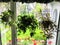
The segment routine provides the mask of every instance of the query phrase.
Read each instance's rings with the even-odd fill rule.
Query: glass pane
[[[48,4],[46,5],[46,4],[40,4],[40,3],[36,3],[35,1],[34,3],[21,3],[21,2],[18,2],[16,3],[16,9],[17,9],[17,16],[22,16],[22,17],[19,17],[20,18],[20,21],[17,21],[17,23],[20,23],[19,25],[19,28],[17,28],[17,41],[19,45],[34,45],[37,44],[37,45],[44,45],[45,43],[49,45],[50,42],[51,44],[55,45],[55,42],[56,42],[56,28],[53,29],[54,31],[52,31],[53,34],[52,35],[53,35],[53,37],[55,37],[55,38],[49,38],[49,39],[45,37],[43,37],[46,36],[45,33],[43,33],[44,31],[43,31],[44,29],[41,29],[42,27],[41,27],[41,24],[40,24],[43,20],[41,19],[48,20],[47,15],[48,14],[48,17],[50,17],[50,20],[53,21],[54,23],[57,24],[57,21],[58,19],[57,18],[58,16],[55,15],[59,15],[57,14],[57,10],[54,9],[54,8],[52,8],[51,4]],[[25,24],[22,24],[23,22],[21,24],[21,21],[22,19],[21,19],[24,15],[28,15],[29,16],[29,15],[34,15],[35,19],[37,19],[40,25],[38,26],[39,28],[37,28],[35,30],[34,36],[33,33],[32,34],[33,36],[31,37],[31,32],[34,32],[34,29],[33,30],[31,30],[32,28],[29,27],[28,25],[27,27],[29,27],[29,28],[26,29],[25,34],[24,31],[21,31],[21,30],[24,30],[26,26],[25,24],[26,24],[26,22],[29,23],[25,20],[25,17],[23,18],[23,20],[25,20],[25,22],[24,22]],[[42,33],[40,34],[40,32],[39,31],[42,31]],[[46,39],[47,39],[47,43],[46,43]],[[50,32],[46,34],[49,34]],[[40,17],[43,17],[43,18]],[[48,26],[48,23],[47,23]],[[49,29],[46,29],[49,30]],[[17,18],[18,19],[18,17]],[[31,19],[30,20],[31,21]],[[53,40],[55,40],[53,41]],[[27,17],[27,16],[26,16]],[[26,18],[27,19],[27,18]],[[23,25],[24,25],[24,26]],[[22,27],[21,27],[22,26]],[[23,28],[22,27],[23,27]],[[22,29],[21,28],[22,28]],[[43,36],[44,35],[44,36]],[[49,37],[49,36],[48,36]]]
[[[43,33],[42,29],[40,29],[36,27],[35,31],[34,31],[34,29],[32,30],[32,28],[27,28],[25,32],[24,31],[21,31],[24,30],[25,28],[22,29],[22,27],[19,29],[19,28],[17,28],[17,42],[19,45],[44,45],[45,42],[44,40],[46,39],[45,37],[43,38],[44,33]],[[20,16],[24,16],[24,15],[27,15],[27,17],[29,18],[28,16],[33,15],[35,17],[35,19],[37,19],[38,21],[40,21],[40,18],[41,16],[40,15],[41,15],[41,12],[40,12],[41,10],[44,9],[45,4],[40,4],[40,3],[23,3],[23,4],[21,2],[18,2],[16,3],[16,9],[17,9],[17,16],[21,15]],[[26,25],[25,25],[26,23],[25,24],[20,23],[21,25],[24,25],[26,27]],[[35,32],[36,34],[33,35],[33,32]],[[35,20],[32,18],[32,20]],[[32,38],[31,35],[33,35]],[[17,23],[19,22],[17,21]],[[42,34],[40,32],[42,32]],[[18,17],[17,18],[18,19]],[[24,19],[23,19],[24,20]],[[25,20],[26,21],[26,20]],[[35,25],[34,25],[35,26]],[[29,26],[28,26],[29,27]],[[21,30],[20,29],[21,29]]]
[[[10,10],[10,3],[8,2],[9,3],[1,2],[0,3],[0,18],[1,18],[0,22],[1,34],[2,41],[2,45],[9,45],[7,44],[11,42],[11,27],[7,24],[4,22],[3,22],[2,18],[4,14],[1,12],[4,12],[8,10],[9,8]]]

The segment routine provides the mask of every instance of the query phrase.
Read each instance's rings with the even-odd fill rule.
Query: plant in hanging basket
[[[55,27],[56,29],[56,26],[53,21],[50,20],[49,13],[48,14],[47,12],[46,17],[42,17],[42,20],[41,25],[43,29],[45,34],[46,34],[46,36],[48,39],[54,37],[52,36],[54,29]]]
[[[25,33],[27,28],[30,28],[33,32],[34,30],[38,25],[38,23],[35,17],[34,18],[34,14],[30,15],[31,14],[24,14],[24,13],[18,16],[18,21],[17,25],[19,29],[20,29]],[[32,32],[31,31],[31,33],[32,33]]]
[[[7,10],[7,11],[2,12],[2,17],[1,18],[2,22],[4,22],[8,23],[11,17],[12,11],[11,10]]]

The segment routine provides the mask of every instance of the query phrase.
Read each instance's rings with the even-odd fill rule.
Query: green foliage
[[[17,25],[19,29],[23,30],[24,34],[26,32],[26,28],[31,28],[33,31],[38,25],[37,19],[33,16],[35,15],[33,14],[24,13],[18,16],[18,21]]]
[[[1,16],[2,22],[7,22],[5,23],[9,22],[12,12],[11,10],[7,10],[7,11],[2,12],[2,18]]]
[[[7,41],[11,40],[11,35],[12,37],[11,32],[11,30],[8,30],[6,33],[6,37]]]
[[[36,3],[35,8],[35,10],[34,8],[32,12],[36,12],[41,13],[43,9],[43,8],[40,3]]]
[[[18,38],[26,38],[30,37],[31,30],[30,32],[30,30],[32,29],[27,28],[25,33],[24,34],[22,30],[19,31],[21,32],[17,32],[18,36]]]
[[[18,37],[22,38],[26,38],[29,37],[33,38],[37,40],[46,40],[46,35],[45,35],[43,30],[40,28],[40,30],[38,26],[39,24],[39,23],[37,19],[35,18],[33,13],[28,13],[30,14],[26,13],[23,13],[19,15],[18,18],[18,24],[17,22],[18,30]]]
[[[33,37],[34,39],[39,40],[46,40],[46,35],[45,35],[43,30],[40,28],[41,29],[37,28],[36,27],[35,33]]]
[[[33,30],[34,35],[32,34],[34,36],[31,37],[30,33],[31,35],[31,31],[30,30],[32,29],[27,28],[25,33],[24,34],[22,30],[19,31],[21,32],[18,32],[19,36],[18,34],[18,38],[25,39],[26,38],[30,38],[28,37],[33,38],[36,40],[46,40],[46,35],[45,35],[43,30],[38,28],[38,26],[35,30],[34,32]]]
[[[46,17],[42,17],[41,25],[40,25],[43,29],[47,38],[48,39],[54,37],[52,36],[54,29],[55,27],[56,29],[56,27],[55,23],[51,20],[50,19],[50,14],[48,13],[47,12]]]
[[[41,7],[40,3],[37,3],[35,9],[36,11],[41,12],[42,11],[42,7]]]
[[[0,23],[1,28],[0,26],[2,37],[1,35],[2,41],[3,45],[4,44],[8,42],[10,39],[11,41],[11,29],[9,25],[5,25],[2,23]]]

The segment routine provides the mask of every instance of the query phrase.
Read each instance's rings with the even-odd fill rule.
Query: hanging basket
[[[33,30],[38,26],[38,22],[37,21],[32,14],[30,17],[30,14],[26,15],[27,14],[23,14],[18,16],[18,21],[17,25],[19,29],[20,29],[25,33],[27,28],[31,28]]]
[[[9,22],[9,16],[4,16],[1,18],[3,22]]]
[[[7,10],[7,11],[2,12],[2,17],[1,18],[2,22],[4,22],[9,23],[9,22],[11,19],[11,14],[12,14],[11,10]]]

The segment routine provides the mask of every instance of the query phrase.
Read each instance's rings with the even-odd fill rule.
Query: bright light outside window
[[[58,13],[57,15],[58,11],[54,9],[53,9],[51,5],[47,4],[47,7],[46,4],[39,3],[33,2],[35,3],[26,3],[16,2],[16,6],[15,4],[14,6],[15,2],[13,5],[13,7],[12,4],[10,2],[6,3],[2,2],[2,4],[0,1],[0,28],[1,26],[0,30],[1,28],[1,33],[2,45],[12,45],[12,41],[15,41],[11,39],[15,38],[14,39],[16,38],[16,37],[13,36],[16,34],[16,33],[14,34],[13,32],[16,32],[12,30],[17,30],[17,39],[17,45],[48,45],[46,44],[50,45],[49,44],[53,45],[51,44],[55,45],[55,42],[54,41],[56,41],[56,36],[56,32],[53,32],[57,30],[55,29],[56,27],[55,28],[56,24],[55,26],[56,22],[54,22],[58,20],[56,19],[58,16],[57,17]],[[10,8],[11,9],[13,10],[11,12]],[[50,40],[54,40],[53,42]],[[55,37],[55,38],[51,38],[54,37]],[[12,6],[12,9],[11,7]],[[15,9],[17,10],[14,10]],[[15,28],[17,29],[14,29]]]
[[[7,44],[11,39],[11,29],[9,25],[2,22],[2,20],[0,20],[0,25],[1,33],[2,45],[7,45]],[[0,16],[2,17],[3,16],[2,12],[7,11],[9,8],[10,10],[10,5],[11,4],[7,3],[0,2]]]

